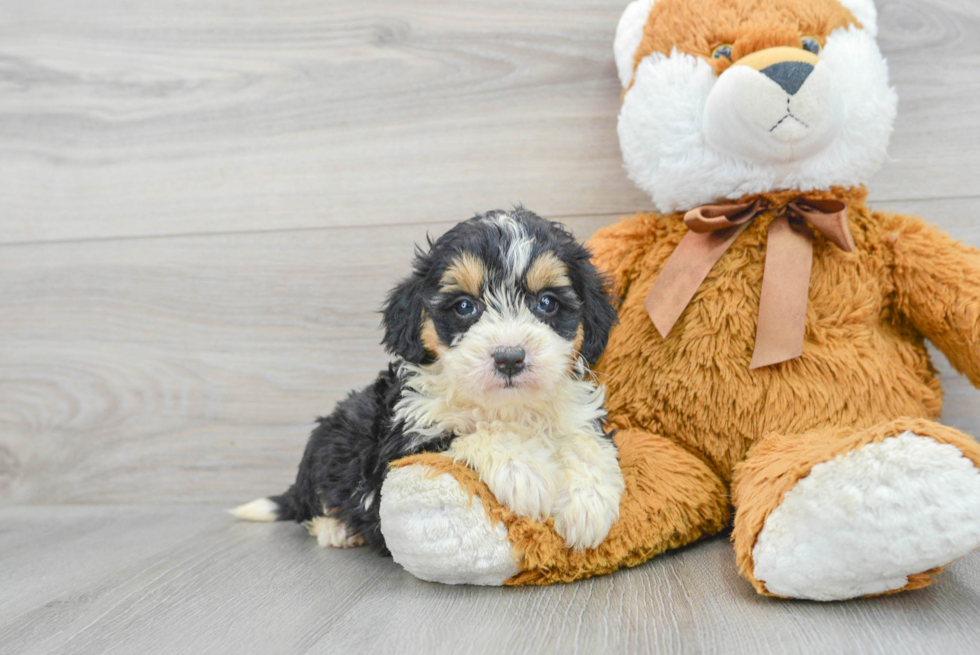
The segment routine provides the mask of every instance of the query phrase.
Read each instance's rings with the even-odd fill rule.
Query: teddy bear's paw
[[[498,466],[481,471],[481,477],[499,502],[516,514],[543,521],[551,514],[554,497],[554,486],[550,477],[546,472],[517,459],[508,459]]]
[[[583,549],[594,548],[601,544],[619,515],[620,494],[613,490],[577,485],[563,488],[557,496],[553,513],[554,517],[554,528],[564,539],[566,546],[573,549]]]
[[[452,584],[498,585],[519,572],[513,548],[507,539],[508,531],[503,524],[492,525],[479,498],[469,496],[453,476],[447,474],[430,477],[430,469],[421,465],[409,465],[390,470],[382,487],[380,504],[381,530],[394,560],[412,574],[424,580]]]
[[[901,589],[909,584],[908,576],[940,567],[980,547],[980,471],[956,447],[908,432],[867,445],[814,466],[807,477],[799,480],[767,518],[752,551],[755,578],[763,582],[770,593],[782,596],[820,600],[840,600]]]

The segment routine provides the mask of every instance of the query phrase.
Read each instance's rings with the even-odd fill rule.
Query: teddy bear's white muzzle
[[[815,65],[797,61],[786,61],[770,65],[760,70],[737,64],[732,66],[721,75],[709,94],[706,102],[703,125],[704,137],[711,146],[728,154],[766,164],[785,164],[803,160],[826,149],[839,134],[844,121],[844,104],[827,67],[819,62]]]

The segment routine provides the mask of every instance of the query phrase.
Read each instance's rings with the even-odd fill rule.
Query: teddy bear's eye
[[[802,48],[814,54],[818,54],[821,49],[821,44],[816,38],[807,36],[802,38]]]
[[[730,60],[731,60],[732,56],[732,46],[729,44],[723,44],[718,46],[713,50],[711,55],[713,59],[720,59],[722,56]]]

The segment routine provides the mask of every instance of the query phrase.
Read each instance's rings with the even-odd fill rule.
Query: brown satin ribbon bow
[[[799,357],[802,353],[813,246],[812,225],[842,250],[852,252],[856,247],[848,225],[846,205],[839,200],[811,199],[800,196],[786,205],[769,226],[755,347],[749,369],[760,368]],[[666,337],[710,271],[737,238],[770,204],[761,198],[751,202],[701,206],[690,211],[683,218],[689,229],[667,261],[645,301],[644,306],[661,336]]]

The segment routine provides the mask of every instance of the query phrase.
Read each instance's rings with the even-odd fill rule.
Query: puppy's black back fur
[[[388,554],[380,528],[380,492],[390,461],[419,452],[446,450],[450,437],[410,448],[400,426],[392,421],[394,406],[401,396],[402,385],[398,372],[398,364],[391,364],[386,371],[382,371],[372,385],[351,394],[339,403],[332,414],[319,420],[309,439],[298,472],[296,481],[285,494],[270,499],[278,505],[277,520],[305,521],[325,515],[335,518],[345,524],[349,534],[361,534],[369,548]]]

